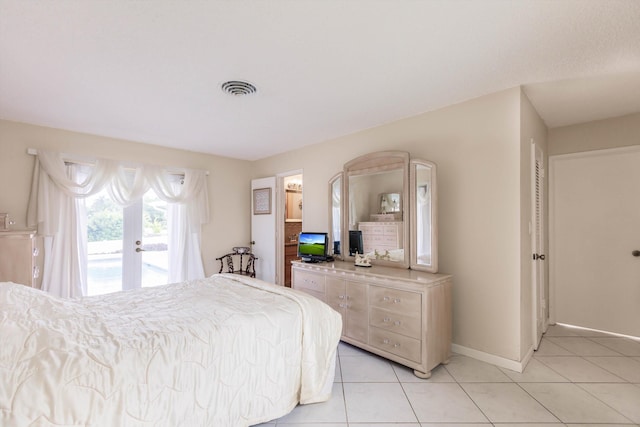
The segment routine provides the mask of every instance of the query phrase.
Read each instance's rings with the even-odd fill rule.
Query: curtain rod
[[[92,160],[70,160],[64,159],[65,163],[70,163],[88,166],[93,166],[94,164]],[[28,148],[26,152],[30,155],[37,155],[38,153],[37,149],[32,148]],[[172,174],[184,176],[184,173],[179,171],[172,171],[168,169],[168,172]],[[205,171],[205,175],[209,177],[209,171]],[[128,167],[126,165],[125,168],[129,168],[134,169],[133,165]],[[139,164],[140,166],[144,166],[144,164]]]

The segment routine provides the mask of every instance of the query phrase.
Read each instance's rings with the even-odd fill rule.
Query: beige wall
[[[202,252],[206,274],[217,272],[218,265],[214,258],[230,251],[233,246],[246,245],[250,239],[249,223],[250,195],[249,162],[144,144],[0,120],[0,212],[8,212],[16,222],[16,227],[24,227],[26,223],[26,214],[34,161],[34,156],[26,154],[28,148],[53,150],[80,155],[109,158],[135,162],[209,170],[210,223],[204,226],[202,232]]]
[[[556,155],[635,145],[640,145],[640,113],[636,113],[619,117],[603,120],[594,121],[582,124],[549,129],[549,155]]]
[[[521,161],[522,141],[520,127],[521,93],[519,87],[339,138],[254,162],[254,178],[272,175],[293,169],[302,169],[304,174],[304,201],[303,224],[305,229],[328,230],[328,181],[348,160],[367,153],[384,150],[398,150],[410,152],[413,157],[434,161],[438,165],[439,229],[439,247],[440,271],[454,274],[454,340],[456,344],[516,361],[521,361]]]

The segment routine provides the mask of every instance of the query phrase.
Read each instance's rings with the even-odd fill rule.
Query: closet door
[[[640,336],[640,153],[640,147],[605,150],[551,157],[550,193],[550,278],[552,289],[552,307],[556,322],[563,323],[634,336]]]

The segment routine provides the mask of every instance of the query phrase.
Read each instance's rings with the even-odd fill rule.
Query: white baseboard
[[[522,361],[520,362],[508,359],[488,353],[466,347],[456,344],[452,344],[452,352],[479,360],[488,363],[520,373],[522,372],[533,355],[533,346],[531,346]]]

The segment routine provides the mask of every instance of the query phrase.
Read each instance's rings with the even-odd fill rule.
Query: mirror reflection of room
[[[362,251],[372,259],[391,261],[404,261],[404,254],[402,206],[401,194],[404,182],[404,169],[397,169],[378,172],[357,174],[349,176],[349,230],[359,230],[362,235]]]
[[[416,165],[416,237],[417,240],[416,249],[417,264],[431,265],[431,254],[432,250],[431,245],[431,186],[430,180],[431,176],[431,171],[428,167],[420,165]]]
[[[340,239],[341,239],[341,205],[342,183],[342,175],[340,172],[330,180],[329,187],[331,203],[330,219],[330,232],[331,240],[333,243],[333,255],[341,255],[342,251]]]

